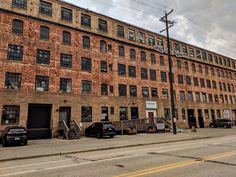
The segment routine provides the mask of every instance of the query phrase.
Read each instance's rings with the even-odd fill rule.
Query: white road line
[[[0,175],[0,177],[8,176],[17,175],[29,173],[35,172],[38,170],[28,170],[30,171],[25,171],[13,173],[11,173]]]

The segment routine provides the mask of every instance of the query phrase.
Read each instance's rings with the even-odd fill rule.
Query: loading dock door
[[[52,105],[43,105],[29,104],[28,111],[28,125],[27,123],[28,135],[29,139],[42,139],[51,138],[50,121],[51,123],[51,111]]]

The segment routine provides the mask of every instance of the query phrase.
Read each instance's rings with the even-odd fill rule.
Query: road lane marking
[[[135,177],[142,176],[150,174],[157,173],[162,171],[166,171],[167,170],[176,168],[181,167],[198,163],[206,162],[212,160],[220,158],[229,156],[236,155],[236,151],[229,151],[231,152],[220,153],[222,154],[217,154],[210,156],[203,157],[198,159],[186,161],[169,164],[164,165],[151,168],[149,168],[141,170],[134,172],[127,173],[116,176],[113,177]]]

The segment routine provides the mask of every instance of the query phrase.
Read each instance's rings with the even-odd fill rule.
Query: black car
[[[109,136],[110,138],[114,137],[115,134],[116,136],[116,132],[115,128],[112,123],[108,122],[96,122],[98,123],[94,123],[87,128],[86,128],[85,132],[85,136],[93,136],[99,138],[101,138],[105,136]]]
[[[26,129],[24,127],[16,126],[7,126],[4,130],[1,135],[2,146],[7,146],[13,143],[15,143],[27,145],[28,142],[27,133]]]
[[[210,122],[210,127],[213,128],[220,128],[218,127],[227,128],[231,128],[232,126],[233,125],[231,120],[227,119],[218,119],[214,120],[211,124]]]

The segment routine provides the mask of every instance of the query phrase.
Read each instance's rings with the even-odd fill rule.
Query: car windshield
[[[8,130],[10,131],[8,132],[15,133],[24,133],[25,132],[24,128],[12,128]]]
[[[111,124],[104,124],[104,126],[103,124],[104,128],[113,128],[113,125]]]

